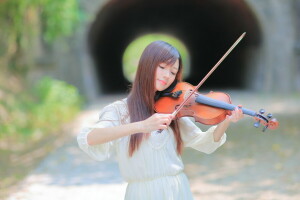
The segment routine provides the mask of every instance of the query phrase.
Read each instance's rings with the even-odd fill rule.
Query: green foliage
[[[82,13],[79,8],[79,4],[77,0],[0,0],[0,25],[1,29],[0,34],[0,68],[16,73],[23,74],[27,72],[29,67],[32,68],[34,64],[33,60],[34,60],[33,56],[30,52],[38,51],[39,45],[42,41],[50,43],[59,37],[71,35],[76,29],[82,19]]]
[[[33,30],[42,29],[41,31],[46,39],[50,41],[60,36],[65,35],[69,35],[74,29],[80,20],[81,12],[77,0],[9,0],[5,0],[0,2],[0,23],[2,30],[9,34],[17,36],[15,39],[19,41],[21,44],[25,44],[24,40],[28,35],[28,33],[34,34]]]
[[[77,0],[0,0],[0,66],[2,73],[0,77],[0,137],[23,136],[27,137],[41,135],[48,132],[53,131],[62,123],[70,119],[79,110],[80,104],[80,98],[76,88],[65,83],[47,78],[43,80],[36,86],[34,90],[27,91],[26,78],[26,74],[34,65],[34,52],[38,51],[41,39],[49,43],[59,37],[64,36],[68,36],[74,32],[81,19],[81,14]]]
[[[18,94],[13,99],[12,95],[8,96],[4,99],[0,99],[0,109],[2,109],[2,113],[0,113],[0,119],[2,122],[0,125],[0,137],[6,137],[23,139],[24,138],[38,138],[50,132],[57,131],[63,123],[70,121],[80,110],[82,103],[82,99],[75,87],[64,82],[48,78],[45,78],[40,81],[37,84],[31,91],[22,92]]]
[[[79,21],[80,17],[82,14],[80,10],[79,9],[77,0],[42,0],[43,4],[41,9],[42,19],[44,23],[45,31],[44,35],[46,40],[51,41],[56,38],[62,35],[69,35],[74,29]]]

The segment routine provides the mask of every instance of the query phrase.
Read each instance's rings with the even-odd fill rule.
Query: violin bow
[[[244,37],[246,33],[245,31],[234,43],[221,58],[215,65],[207,74],[192,91],[188,96],[177,108],[172,114],[173,118],[174,118],[177,114],[182,108],[190,98],[200,87],[206,80],[215,70],[222,62],[230,53]]]

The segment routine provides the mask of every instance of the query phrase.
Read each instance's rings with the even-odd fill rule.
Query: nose
[[[172,73],[168,70],[164,70],[163,76],[166,78],[169,78],[170,77],[170,73]]]

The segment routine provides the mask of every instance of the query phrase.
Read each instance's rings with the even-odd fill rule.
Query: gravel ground
[[[207,156],[188,148],[182,156],[186,167],[186,172],[190,180],[192,191],[196,199],[223,200],[258,199],[265,200],[269,199],[292,200],[300,199],[300,169],[299,165],[300,151],[297,141],[299,137],[299,123],[296,118],[296,123],[289,125],[288,134],[284,134],[285,128],[276,132],[261,135],[255,128],[248,128],[254,133],[240,138],[241,133],[233,132],[224,146],[213,154]],[[35,170],[30,173],[18,187],[17,191],[9,196],[6,200],[48,200],[59,199],[70,200],[85,199],[114,200],[123,199],[125,192],[126,184],[122,179],[119,172],[117,163],[113,160],[102,162],[97,162],[91,159],[78,148],[76,137],[78,130],[86,124],[96,121],[100,109],[109,102],[124,97],[124,95],[115,95],[102,98],[90,106],[74,121],[74,125],[70,132],[64,134],[70,134],[70,140],[65,143],[46,157]],[[287,111],[294,116],[300,116],[299,95],[294,95],[288,98],[283,98],[279,96],[269,96],[265,94],[257,94],[254,99],[252,94],[231,91],[231,95],[235,102],[239,101],[253,109],[259,109],[262,104],[267,109],[281,116]],[[240,126],[244,127],[250,123],[247,118]],[[240,129],[237,124],[232,130]]]

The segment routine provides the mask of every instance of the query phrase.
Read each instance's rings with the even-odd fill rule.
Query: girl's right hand
[[[146,133],[150,133],[150,132],[162,129],[167,129],[173,118],[172,114],[165,114],[155,113],[150,117],[143,121],[141,121],[142,130],[143,130],[142,132]]]

